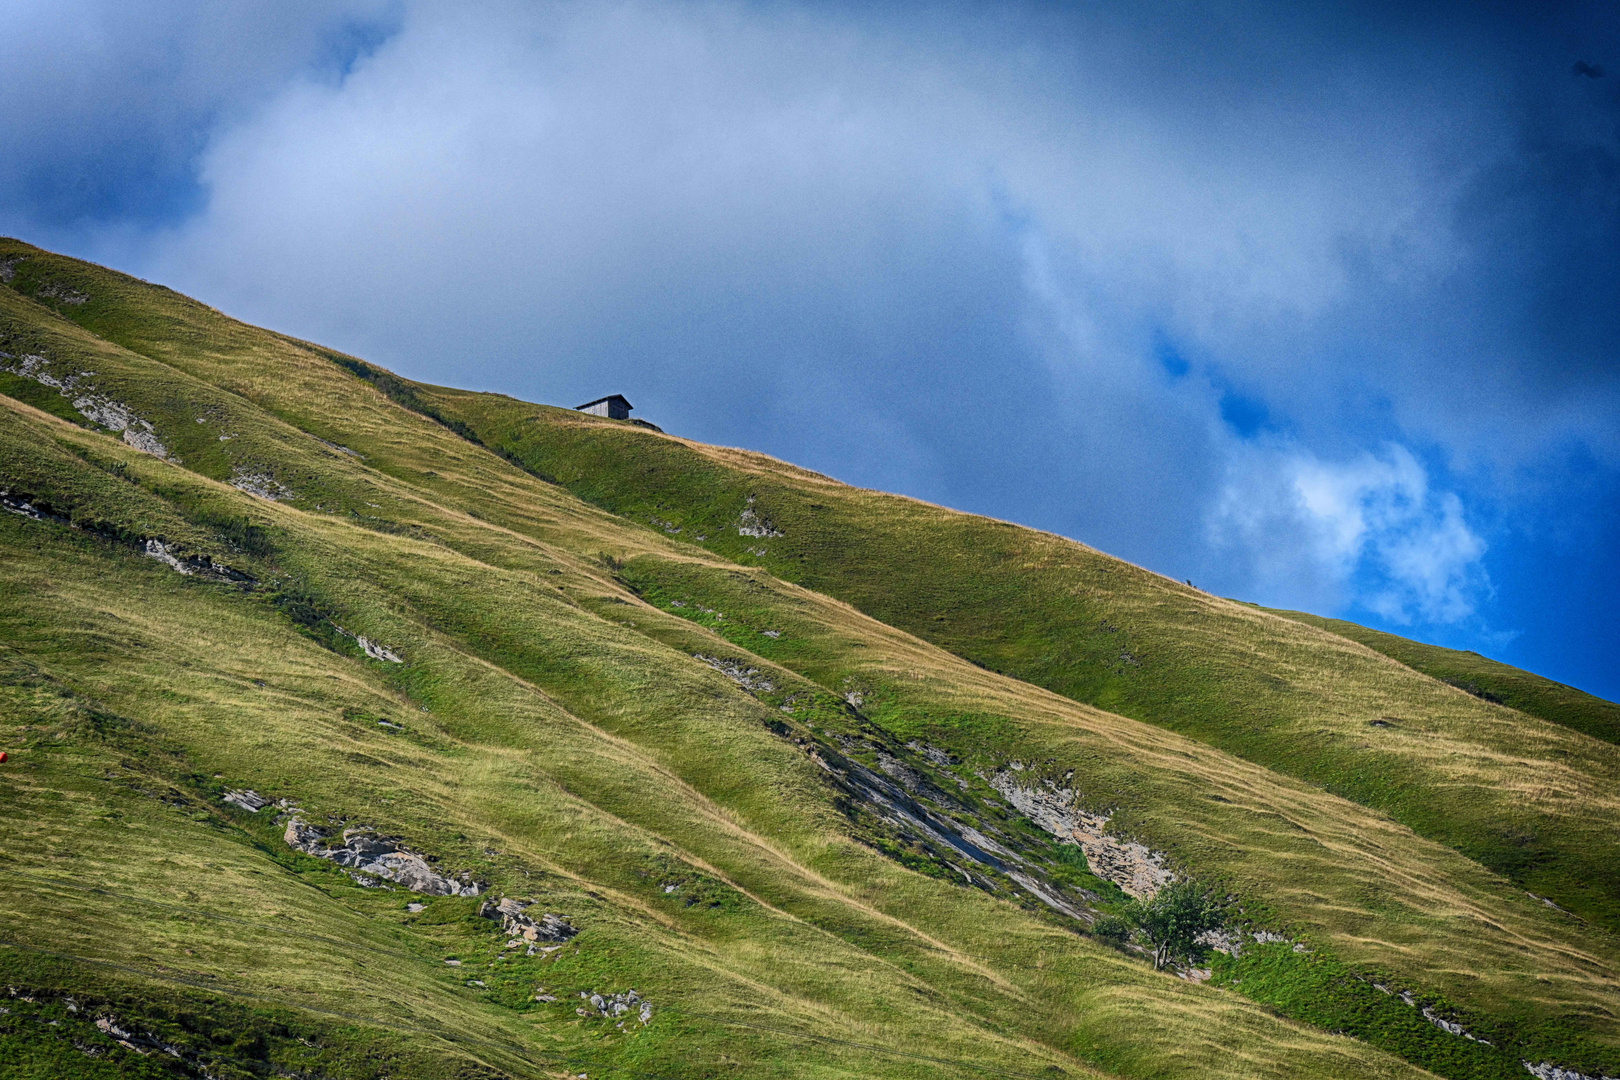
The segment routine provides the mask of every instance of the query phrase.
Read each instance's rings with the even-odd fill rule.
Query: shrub
[[[1131,913],[1131,920],[1153,944],[1155,968],[1162,969],[1172,960],[1195,961],[1203,955],[1204,949],[1196,940],[1200,934],[1220,927],[1224,921],[1224,913],[1218,900],[1204,886],[1192,881],[1180,881],[1167,886],[1149,901],[1136,903]]]

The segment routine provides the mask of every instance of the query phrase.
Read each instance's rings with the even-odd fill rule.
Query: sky
[[[671,433],[763,451],[840,478],[1058,532],[1221,595],[1337,616],[1519,665],[1612,699],[1620,698],[1620,10],[1614,3],[904,3],[555,2],[0,0],[0,64],[13,73],[0,107],[0,232],[162,282],[241,318],[359,354],[410,377],[568,406],[615,392]]]

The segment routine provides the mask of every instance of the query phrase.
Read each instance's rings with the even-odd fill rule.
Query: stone
[[[579,1016],[595,1016],[614,1020],[634,1012],[643,1025],[649,1023],[653,1013],[652,1005],[632,988],[628,991],[606,995],[581,991],[579,996],[590,1004],[591,1009],[581,1008],[575,1010]],[[623,1026],[621,1021],[617,1026]]]
[[[333,861],[339,865],[397,883],[414,892],[434,896],[478,896],[483,888],[476,882],[452,879],[435,871],[423,856],[409,849],[397,840],[380,836],[368,827],[353,827],[343,831],[341,847],[329,844],[327,834],[295,816],[287,824],[284,839],[288,845],[307,854]]]
[[[227,789],[222,797],[223,801],[251,813],[256,813],[265,806],[271,805],[272,800],[262,796],[251,789],[235,790]]]
[[[479,913],[484,917],[499,921],[502,927],[515,940],[506,947],[512,947],[521,939],[532,943],[543,942],[565,942],[580,932],[560,916],[549,913],[544,914],[537,920],[525,912],[533,903],[507,897],[485,900]]]

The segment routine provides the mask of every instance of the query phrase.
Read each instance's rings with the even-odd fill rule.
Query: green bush
[[[1224,912],[1220,903],[1205,887],[1193,881],[1181,881],[1168,885],[1150,900],[1136,903],[1128,916],[1153,945],[1155,967],[1161,969],[1173,960],[1193,962],[1201,958],[1206,950],[1196,942],[1200,934],[1220,927],[1224,922]]]

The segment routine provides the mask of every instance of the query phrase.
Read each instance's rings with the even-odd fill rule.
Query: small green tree
[[[1196,939],[1201,933],[1221,927],[1225,919],[1222,905],[1206,888],[1192,881],[1180,881],[1164,887],[1150,900],[1137,903],[1130,914],[1131,920],[1154,945],[1154,961],[1156,969],[1162,969],[1173,960],[1193,961],[1203,953]]]

